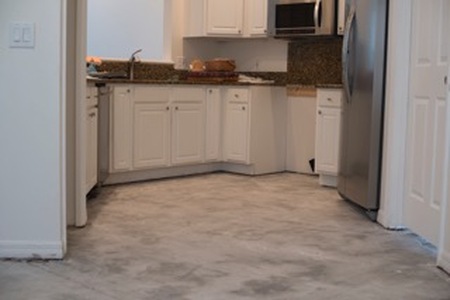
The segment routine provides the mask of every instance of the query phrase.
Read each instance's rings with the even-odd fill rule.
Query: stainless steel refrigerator
[[[346,21],[342,53],[343,69],[344,100],[340,152],[340,169],[338,179],[338,191],[343,198],[356,204],[367,212],[368,216],[374,220],[379,206],[383,121],[385,81],[385,69],[388,5],[388,0],[346,0]]]

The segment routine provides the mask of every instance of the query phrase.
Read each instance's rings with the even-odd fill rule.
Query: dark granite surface
[[[275,83],[247,83],[225,80],[206,80],[197,79],[193,80],[188,78],[189,71],[185,70],[175,70],[173,64],[165,63],[159,63],[137,62],[135,65],[134,80],[130,80],[125,78],[109,79],[98,79],[88,78],[89,81],[101,84],[103,83],[150,84],[187,84],[192,85],[196,84],[205,85],[242,85],[246,86],[251,85],[260,85],[285,86],[287,81],[287,72],[238,72],[241,74],[253,77],[258,77],[267,80],[273,80]],[[128,68],[128,62],[124,61],[103,61],[102,65],[96,68],[98,72],[105,72],[116,73],[127,72]]]
[[[330,38],[306,38],[289,43],[287,82],[288,85],[303,85],[307,86],[330,85],[342,85],[341,51],[342,47],[342,38],[338,37],[332,37]]]

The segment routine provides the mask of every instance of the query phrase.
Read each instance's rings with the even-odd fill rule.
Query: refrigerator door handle
[[[356,9],[355,5],[352,5],[346,23],[343,42],[342,54],[343,74],[342,73],[343,80],[343,84],[347,103],[350,103],[350,99],[352,92],[350,87],[349,72],[349,64],[350,34],[351,34],[355,19]]]
[[[320,10],[322,4],[322,0],[316,0],[316,2],[314,10],[314,21],[316,29],[317,31],[320,28],[321,24],[321,20],[319,20],[319,16]]]

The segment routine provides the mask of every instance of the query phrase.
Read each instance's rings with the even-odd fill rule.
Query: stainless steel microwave
[[[334,35],[336,26],[336,0],[269,0],[269,17],[268,21],[270,34],[276,38],[292,38],[304,36],[325,35]]]

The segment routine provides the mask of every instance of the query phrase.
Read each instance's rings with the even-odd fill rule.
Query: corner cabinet
[[[319,175],[319,180],[321,185],[335,187],[337,186],[337,177],[339,170],[339,154],[340,140],[342,93],[342,89],[318,89],[317,94],[317,108],[316,131],[316,171]]]
[[[225,1],[221,0],[186,0],[185,9],[185,37],[202,37],[206,36],[215,37],[249,37],[266,36],[267,32],[267,20],[268,0],[229,0]]]
[[[224,135],[224,161],[233,164],[229,165],[225,165],[225,170],[252,175],[285,171],[286,135],[286,124],[285,120],[286,110],[286,93],[284,88],[257,86],[250,87],[235,88],[229,87],[224,90],[225,100]]]

